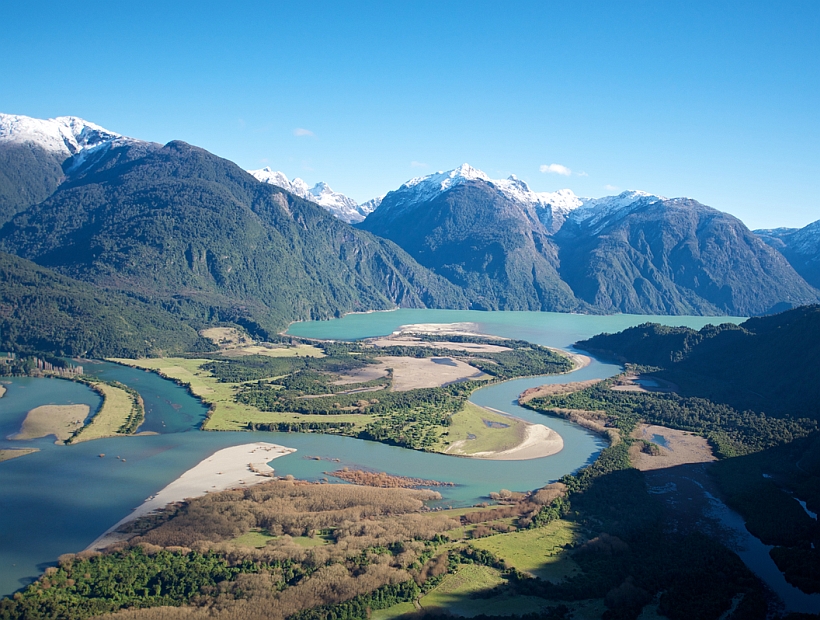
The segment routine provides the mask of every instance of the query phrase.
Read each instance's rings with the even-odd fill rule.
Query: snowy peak
[[[359,206],[356,201],[340,193],[333,191],[325,182],[319,182],[311,188],[306,182],[299,178],[289,180],[285,174],[279,171],[274,171],[269,166],[262,169],[247,171],[261,182],[275,185],[291,193],[321,206],[338,218],[348,223],[355,223],[360,222],[379,205],[371,206],[376,199]]]
[[[94,149],[125,137],[77,117],[66,116],[49,119],[37,119],[19,115],[0,114],[0,142],[25,144],[26,143],[34,144],[60,157],[64,160],[86,150]]]
[[[585,225],[593,230],[593,234],[597,234],[607,222],[625,217],[642,206],[656,202],[668,200],[664,197],[637,190],[627,190],[615,196],[610,196],[594,199],[583,199],[583,205],[574,211],[569,217],[573,222]]]
[[[466,163],[450,171],[441,171],[422,177],[413,178],[391,194],[391,208],[401,212],[433,199],[437,196],[467,182],[483,182],[539,219],[550,232],[555,232],[564,222],[568,213],[582,205],[584,199],[577,197],[569,188],[555,192],[535,192],[529,188],[528,183],[511,174],[507,179],[491,179],[486,173]]]

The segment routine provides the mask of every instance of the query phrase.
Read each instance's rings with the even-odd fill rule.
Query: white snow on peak
[[[613,217],[619,219],[626,216],[641,206],[668,199],[664,197],[637,190],[627,190],[615,196],[610,196],[594,199],[583,199],[583,205],[572,213],[570,217],[574,222],[582,223],[593,229],[593,234],[597,234],[602,229],[606,222],[611,222]]]
[[[491,179],[486,173],[466,163],[450,171],[441,171],[425,176],[411,179],[394,192],[393,207],[402,210],[427,201],[457,186],[470,181],[481,181],[490,185],[507,198],[522,205],[526,210],[533,209],[537,218],[552,232],[556,231],[563,223],[569,212],[583,205],[585,199],[577,197],[569,188],[553,192],[536,192],[530,189],[527,183],[513,175],[505,179]]]
[[[788,242],[792,249],[799,254],[810,256],[817,256],[820,251],[820,219],[794,232]]]
[[[38,119],[20,115],[0,114],[0,142],[29,143],[36,145],[59,156],[64,160],[83,151],[91,150],[118,140],[131,140],[116,133],[105,129],[95,124],[74,116],[64,116],[51,119]]]
[[[311,188],[306,182],[299,178],[289,180],[285,174],[279,171],[274,171],[269,166],[261,169],[247,171],[260,181],[280,187],[291,193],[321,206],[338,218],[349,223],[355,223],[363,221],[367,215],[375,209],[381,201],[381,197],[359,205],[355,200],[332,190],[325,182],[319,182]]]

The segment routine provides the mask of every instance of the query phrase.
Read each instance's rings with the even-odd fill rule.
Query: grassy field
[[[419,600],[420,606],[427,612],[445,612],[457,616],[472,617],[478,615],[510,615],[514,613],[520,615],[537,612],[546,606],[545,601],[536,597],[499,595],[489,598],[473,598],[476,594],[485,592],[504,583],[498,570],[480,565],[464,565],[456,573],[447,575],[437,587]]]
[[[467,455],[485,451],[503,451],[519,445],[524,439],[526,426],[524,422],[511,417],[499,414],[467,402],[462,410],[452,416],[452,422],[447,430],[448,434],[445,438],[449,444],[449,452],[456,454],[463,454]],[[442,443],[439,447],[443,450],[448,448],[448,445]],[[452,444],[458,441],[465,441],[454,448]],[[490,427],[486,422],[492,423]]]
[[[577,525],[563,520],[557,520],[541,528],[491,536],[473,541],[472,546],[489,551],[519,570],[549,580],[560,580],[571,574],[578,566],[566,556],[563,546],[577,540]]]
[[[119,430],[128,420],[135,406],[140,406],[136,401],[136,397],[122,389],[102,382],[98,383],[94,382],[94,387],[103,393],[103,403],[96,415],[74,437],[71,443],[77,443],[97,439],[122,435]]]
[[[188,386],[193,394],[205,404],[213,407],[213,412],[204,426],[205,430],[231,431],[246,430],[249,423],[306,422],[353,422],[357,428],[362,428],[373,420],[373,416],[354,414],[343,414],[331,416],[268,412],[263,412],[251,406],[235,402],[234,398],[238,384],[218,382],[209,372],[202,370],[201,366],[212,361],[205,359],[165,358],[138,359],[112,359],[111,361],[155,371],[164,377],[176,380]]]
[[[265,547],[268,541],[274,539],[275,537],[258,530],[253,530],[243,534],[232,540],[229,542],[241,547],[249,547],[260,548]]]
[[[404,602],[382,610],[374,610],[370,616],[371,620],[392,620],[396,618],[400,618],[406,615],[416,613],[416,606],[411,602]]]
[[[39,451],[39,449],[35,448],[22,448],[18,449],[0,449],[0,462],[9,460],[27,455]]]

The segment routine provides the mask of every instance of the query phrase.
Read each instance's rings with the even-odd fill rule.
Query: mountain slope
[[[18,212],[45,199],[55,191],[64,176],[63,163],[76,156],[77,163],[88,155],[104,149],[113,142],[131,140],[94,124],[75,117],[61,117],[46,120],[0,113],[0,226]]]
[[[301,178],[295,178],[291,181],[281,172],[266,167],[262,169],[247,171],[261,182],[272,184],[300,197],[321,206],[338,218],[348,223],[356,223],[361,221],[378,206],[378,198],[359,205],[356,201],[340,193],[334,191],[323,181],[310,188]]]
[[[0,252],[0,350],[20,352],[39,351],[71,356],[128,356],[132,357],[197,350],[207,346],[194,329],[163,308],[132,296],[101,290],[89,284],[65,277],[18,257]]]
[[[818,294],[794,270],[781,255],[765,244],[735,218],[689,199],[659,199],[646,197],[632,203],[628,209],[607,209],[591,212],[575,211],[554,238],[560,249],[560,274],[579,298],[603,310],[629,313],[758,315],[818,301]]]
[[[781,252],[798,273],[810,284],[816,288],[820,288],[820,219],[800,229],[791,229],[785,228],[769,230],[759,230],[753,231],[767,244]]]
[[[741,411],[750,409],[776,415],[789,415],[820,420],[820,352],[820,305],[799,307],[776,315],[749,319],[739,326],[734,325],[708,326],[699,331],[683,328],[671,328],[653,324],[644,324],[616,334],[603,334],[576,344],[580,348],[634,363],[657,366],[665,369],[658,375],[679,385],[685,395],[702,397],[728,404]]]
[[[488,309],[570,311],[580,306],[568,286],[562,282],[557,272],[557,250],[533,203],[524,205],[483,178],[483,174],[465,165],[455,171],[414,180],[385,196],[380,205],[359,227],[394,241],[422,264],[466,290],[477,307]]]
[[[169,299],[180,298],[252,318],[266,330],[279,330],[292,320],[331,317],[350,311],[407,306],[466,307],[465,295],[449,283],[425,270],[392,243],[349,227],[315,205],[271,185],[260,183],[233,163],[181,142],[172,142],[163,147],[147,143],[111,145],[100,157],[82,162],[52,197],[22,213],[0,230],[0,244],[6,250],[76,278],[111,287]]]

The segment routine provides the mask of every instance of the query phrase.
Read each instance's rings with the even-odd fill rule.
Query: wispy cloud
[[[314,132],[304,128],[297,128],[293,130],[293,135],[299,137],[316,137]]]
[[[619,191],[620,189],[620,187],[609,184],[608,184],[604,186],[604,189],[608,191]]]
[[[556,174],[564,176],[570,176],[573,172],[568,168],[560,164],[553,163],[548,165],[544,164],[539,167],[540,172],[545,173]]]
[[[410,166],[413,168],[425,168],[429,167],[427,163],[419,162],[414,160],[410,162]]]
[[[585,171],[581,171],[576,173],[574,173],[578,176],[583,177],[587,177],[589,176],[588,173],[584,172]]]

